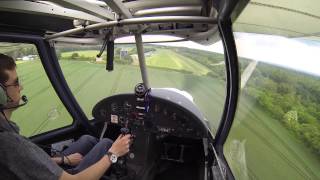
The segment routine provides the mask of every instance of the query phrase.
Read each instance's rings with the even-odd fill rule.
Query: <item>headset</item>
[[[8,102],[8,95],[7,95],[5,86],[1,83],[0,84],[0,109],[3,110],[8,109],[12,109],[20,107],[26,105],[28,102],[28,100],[26,96],[24,94],[21,98],[23,102],[21,104],[19,103],[18,105],[12,106],[7,107],[6,105]]]
[[[26,96],[24,94],[21,98],[23,102],[23,103],[13,106],[9,107],[5,105],[8,103],[8,95],[7,95],[5,86],[1,83],[0,84],[0,110],[4,117],[7,121],[6,121],[11,128],[15,133],[19,134],[19,133],[9,122],[4,112],[4,110],[17,108],[23,106],[27,104],[28,100]]]

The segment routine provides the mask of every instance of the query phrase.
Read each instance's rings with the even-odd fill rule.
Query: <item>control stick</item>
[[[121,157],[119,157],[117,163],[113,165],[113,173],[119,178],[117,179],[121,179],[123,177],[127,176],[128,172],[127,170],[128,170],[126,162],[127,160],[127,155]],[[128,128],[124,127],[120,129],[120,131],[123,137],[124,136],[128,134],[130,134],[130,130]]]
[[[124,135],[130,134],[130,130],[129,129],[124,127],[125,128],[121,128],[120,131],[123,136],[126,136]]]
[[[133,140],[135,139],[133,138],[137,137],[133,134],[131,132],[129,129],[124,127],[125,128],[121,128],[120,131],[123,136],[128,135],[126,134],[131,134],[131,135],[130,139]]]

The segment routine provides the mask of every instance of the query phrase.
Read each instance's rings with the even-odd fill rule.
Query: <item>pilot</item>
[[[15,61],[10,57],[3,54],[0,54],[0,137],[0,175],[1,179],[45,180],[91,180],[100,179],[115,160],[129,152],[130,135],[120,135],[113,144],[111,140],[98,141],[94,138],[90,136],[83,136],[63,152],[65,156],[51,158],[47,153],[29,140],[19,134],[19,126],[10,120],[13,111],[18,108],[21,97],[20,91],[24,88],[19,83]],[[59,166],[62,162],[76,167],[66,171]]]

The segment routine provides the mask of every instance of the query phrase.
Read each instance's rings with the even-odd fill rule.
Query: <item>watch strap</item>
[[[110,157],[113,153],[112,154],[109,150],[106,154],[107,155]]]

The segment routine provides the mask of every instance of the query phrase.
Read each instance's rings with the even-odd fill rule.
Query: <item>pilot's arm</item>
[[[111,165],[112,164],[109,157],[106,154],[100,161],[99,159],[99,161],[88,168],[78,173],[79,174],[72,175],[64,171],[59,179],[60,180],[98,180],[102,177],[105,172]],[[131,135],[126,135],[124,136],[120,135],[113,144],[109,150],[109,152],[113,153],[119,157],[124,155],[129,152],[130,136]]]

